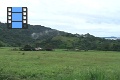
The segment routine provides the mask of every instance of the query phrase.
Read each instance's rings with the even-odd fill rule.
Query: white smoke
[[[36,39],[40,36],[36,33],[32,33],[31,35],[33,39]]]
[[[56,35],[60,35],[59,31],[55,30],[46,30],[46,31],[38,33],[32,33],[31,35],[33,39],[37,39],[41,36],[50,35],[52,33],[56,33]]]

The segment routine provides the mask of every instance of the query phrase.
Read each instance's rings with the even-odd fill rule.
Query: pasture
[[[0,80],[120,80],[120,52],[104,51],[90,51],[86,52],[82,51],[81,52],[73,51],[65,51],[61,50],[49,51],[11,51],[11,49],[10,48],[6,48],[2,47],[4,48],[0,48]]]

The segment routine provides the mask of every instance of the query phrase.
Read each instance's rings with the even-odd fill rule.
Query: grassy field
[[[59,50],[51,51],[11,51],[10,48],[0,48],[0,80],[120,80],[120,52],[102,51],[89,51],[87,52],[81,51],[82,52],[68,51]]]

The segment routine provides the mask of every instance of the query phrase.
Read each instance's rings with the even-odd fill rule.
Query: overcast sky
[[[92,34],[92,35],[101,37],[106,36],[116,36],[120,37],[120,0],[0,0],[0,21],[3,22],[7,22],[7,7],[28,7],[28,24],[36,25],[40,25],[63,31],[73,33],[83,34],[88,33]]]

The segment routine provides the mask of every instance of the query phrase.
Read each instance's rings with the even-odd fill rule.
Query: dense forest
[[[23,47],[24,45],[28,45],[28,44],[35,47],[40,47],[44,48],[47,47],[63,49],[72,49],[87,50],[85,51],[90,50],[96,50],[113,51],[120,51],[120,40],[109,40],[91,35],[89,33],[82,35],[84,34],[73,34],[62,31],[60,31],[39,25],[28,25],[28,29],[7,29],[7,24],[5,23],[0,23],[0,47]]]

